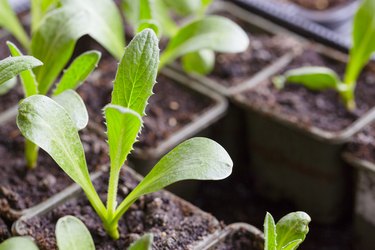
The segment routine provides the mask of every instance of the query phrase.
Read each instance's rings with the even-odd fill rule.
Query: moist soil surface
[[[304,8],[312,10],[325,10],[352,2],[355,0],[288,0],[288,1],[296,4]]]
[[[375,124],[371,124],[363,129],[359,133],[354,136],[350,143],[347,144],[346,149],[346,150],[354,155],[360,159],[369,161],[375,163]]]
[[[27,233],[35,238],[41,250],[51,250],[56,249],[54,233],[56,223],[58,219],[66,215],[74,215],[83,221],[90,231],[98,250],[108,249],[124,249],[135,240],[145,233],[149,232],[154,235],[153,249],[190,249],[193,243],[214,232],[222,227],[214,217],[201,211],[189,204],[164,191],[160,191],[153,194],[143,196],[131,206],[119,223],[120,239],[115,241],[109,238],[104,231],[100,220],[84,197],[70,201],[56,208],[44,215],[35,217],[23,223],[24,228]],[[137,185],[138,181],[130,171],[122,171],[121,173],[118,197],[118,203]],[[106,193],[108,173],[106,173],[93,184],[99,192],[101,199],[106,200]]]
[[[241,227],[227,235],[224,240],[220,241],[213,249],[214,250],[263,250],[264,248],[264,241],[259,236],[255,235],[247,230],[243,227]]]
[[[157,82],[153,90],[155,94],[150,97],[149,104],[146,109],[146,115],[144,118],[144,127],[136,146],[141,149],[155,147],[161,142],[169,138],[172,134],[191,122],[209,109],[214,104],[213,100],[197,92],[182,86],[173,80],[162,75],[158,75]],[[104,120],[101,109],[111,101],[111,95],[113,87],[112,82],[114,80],[117,68],[117,62],[106,55],[101,61],[98,68],[89,78],[87,82],[80,87],[79,92],[86,104],[89,112],[90,120],[100,124],[104,124]]]
[[[281,90],[276,89],[269,79],[258,85],[253,89],[242,94],[252,109],[270,112],[274,115],[306,128],[315,127],[332,132],[336,132],[346,128],[375,105],[375,87],[375,74],[371,72],[368,66],[360,76],[355,92],[355,97],[357,108],[351,112],[346,109],[341,100],[337,92],[332,90],[318,91],[309,90],[301,85],[293,84],[288,84]],[[287,70],[304,66],[324,66],[332,69],[342,76],[346,65],[333,60],[319,54],[311,48],[309,48],[291,62],[281,73]]]
[[[54,162],[43,150],[40,150],[37,168],[30,170],[26,169],[24,157],[24,140],[14,122],[0,126],[0,153],[1,157],[0,166],[1,171],[0,176],[1,181],[0,188],[0,216],[8,223],[14,221],[17,216],[10,209],[18,211],[31,207],[45,200],[63,189],[73,183],[70,179]],[[84,129],[81,133],[81,137],[84,147],[86,156],[88,156],[88,164],[90,171],[96,170],[108,162],[107,149],[105,142],[96,136],[96,134]]]
[[[295,39],[283,34],[276,35],[272,35],[251,26],[247,23],[226,13],[217,13],[231,19],[241,26],[248,36],[250,40],[250,44],[247,50],[241,53],[218,53],[215,62],[214,70],[207,76],[211,79],[227,87],[237,86],[249,79],[257,73],[261,71],[266,67],[270,65],[293,48],[299,46]]]

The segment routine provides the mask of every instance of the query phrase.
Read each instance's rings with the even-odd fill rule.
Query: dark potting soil
[[[372,124],[366,127],[353,137],[351,141],[346,146],[346,150],[354,155],[360,159],[366,160],[375,163],[375,124]]]
[[[287,0],[298,5],[304,8],[312,10],[325,10],[349,3],[355,0]]]
[[[260,30],[257,28],[253,28],[246,23],[225,13],[218,13],[231,19],[241,26],[246,32],[250,40],[250,44],[247,50],[241,53],[218,53],[215,62],[214,70],[207,76],[211,79],[227,87],[236,86],[251,78],[251,77],[273,63],[282,56],[294,48],[299,45],[296,40],[287,35],[282,34],[276,35],[272,35]]]
[[[243,227],[241,227],[227,235],[224,240],[217,244],[213,249],[214,250],[263,250],[264,248],[264,244],[263,239],[259,236],[254,234]]]
[[[333,132],[337,132],[346,128],[375,105],[375,74],[369,70],[369,65],[360,77],[355,92],[355,96],[357,107],[355,111],[351,112],[346,109],[337,93],[333,90],[319,91],[313,91],[297,84],[287,84],[284,89],[280,90],[275,88],[270,79],[258,85],[253,89],[244,93],[247,103],[254,109],[268,112],[299,125],[307,128],[314,127]],[[323,56],[312,49],[307,49],[299,56],[283,71],[303,66],[325,66],[334,70],[342,77],[346,65]]]
[[[0,243],[5,240],[9,238],[10,236],[11,238],[11,234],[7,224],[5,223],[3,219],[0,218]]]
[[[10,209],[18,211],[31,207],[45,200],[63,189],[73,183],[70,179],[54,162],[42,149],[40,152],[37,167],[31,170],[26,169],[24,157],[24,140],[14,122],[1,126],[0,131],[0,153],[1,157],[0,166],[1,171],[0,176],[1,181],[0,188],[0,216],[9,221],[14,221],[17,216]],[[107,149],[105,142],[94,133],[85,130],[81,132],[81,137],[87,157],[90,171],[94,171],[108,162]]]
[[[168,138],[174,133],[198,117],[213,105],[213,100],[205,96],[180,85],[173,80],[162,75],[158,75],[157,82],[153,90],[155,94],[150,97],[149,104],[146,109],[147,116],[144,119],[144,127],[136,147],[143,148],[155,147],[162,141]],[[113,59],[106,57],[101,60],[99,67],[79,90],[79,92],[86,104],[90,115],[90,119],[100,124],[104,124],[104,120],[101,109],[110,102],[113,87],[112,82],[114,80],[117,67],[117,62]]]
[[[221,228],[221,226],[214,217],[201,211],[187,203],[164,191],[160,191],[156,193],[144,196],[134,203],[120,221],[119,225],[120,235],[120,239],[115,241],[108,237],[103,228],[100,220],[91,207],[86,199],[82,197],[78,199],[70,201],[56,208],[44,215],[32,218],[23,223],[24,226],[22,231],[34,237],[41,250],[51,250],[56,249],[54,232],[56,223],[58,219],[66,215],[74,215],[83,221],[90,231],[98,250],[120,249],[124,249],[135,240],[145,233],[149,232],[154,235],[153,249],[191,249],[191,245],[206,236]],[[138,181],[130,171],[122,171],[121,173],[118,197],[118,203],[137,185]],[[99,193],[102,200],[106,200],[106,195],[108,172],[94,184]]]

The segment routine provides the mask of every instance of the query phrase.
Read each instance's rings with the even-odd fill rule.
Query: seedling
[[[342,100],[348,110],[353,110],[356,108],[354,92],[359,75],[363,68],[369,60],[375,49],[375,0],[363,0],[353,20],[352,45],[349,55],[349,59],[343,81],[339,77],[336,72],[328,68],[322,67],[303,67],[287,71],[284,75],[275,77],[273,81],[277,88],[283,88],[286,83],[292,83],[301,84],[310,89],[319,91],[327,89],[333,89],[339,93]]]
[[[142,118],[145,114],[145,108],[155,82],[158,69],[159,56],[158,39],[152,30],[146,29],[134,37],[128,46],[120,62],[114,83],[111,103],[104,108],[104,114],[106,119],[110,161],[110,172],[107,201],[106,206],[102,202],[91,181],[86,163],[82,144],[79,138],[78,131],[72,118],[62,106],[53,100],[43,95],[36,95],[26,98],[19,106],[19,113],[17,119],[18,126],[25,137],[46,151],[56,162],[83,190],[92,206],[102,221],[105,229],[110,236],[115,239],[119,238],[118,227],[118,221],[129,208],[140,196],[157,191],[175,182],[188,179],[211,180],[223,179],[231,173],[233,163],[225,150],[214,141],[203,138],[196,138],[188,140],[179,145],[160,160],[151,171],[125,199],[117,207],[117,193],[120,170],[131,150],[143,125]]]
[[[215,58],[214,52],[236,53],[245,51],[249,44],[249,39],[246,33],[235,23],[229,19],[221,16],[208,15],[204,15],[206,9],[212,1],[208,0],[203,1],[199,0],[183,0],[179,1],[163,0],[154,1],[150,0],[132,1],[134,0],[123,0],[123,8],[126,16],[129,22],[133,26],[135,31],[139,31],[145,28],[152,28],[161,35],[169,40],[165,49],[161,54],[159,68],[161,69],[166,65],[171,63],[180,58],[185,71],[190,73],[207,74],[213,69]],[[180,26],[171,16],[171,11],[175,14],[186,17]]]
[[[306,213],[302,212],[296,212],[290,213],[279,220],[276,225],[271,214],[267,212],[264,223],[265,244],[264,249],[267,250],[293,250],[297,249],[300,244],[304,241],[309,231],[308,225],[312,219]]]

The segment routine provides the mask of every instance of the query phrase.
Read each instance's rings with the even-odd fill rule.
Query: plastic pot
[[[341,154],[344,143],[353,135],[375,118],[375,108],[371,109],[365,114],[346,128],[337,132],[328,132],[313,126],[304,126],[277,113],[267,107],[257,108],[252,106],[247,100],[246,95],[242,93],[235,96],[234,100],[247,111],[246,117],[248,142],[251,168],[254,172],[258,191],[269,198],[276,200],[286,199],[292,202],[300,209],[309,213],[315,222],[326,223],[336,222],[351,210],[351,186],[352,182],[351,169],[347,167],[341,158]],[[336,60],[341,61],[346,56],[336,51],[323,47],[314,47],[321,53]],[[247,91],[257,88],[254,86]]]
[[[181,205],[181,209],[185,209],[190,210],[187,215],[183,215],[186,217],[191,216],[190,213],[194,213],[196,216],[208,218],[210,219],[210,223],[214,228],[206,235],[201,237],[194,242],[189,243],[189,249],[196,249],[196,246],[200,246],[211,239],[217,236],[221,232],[222,228],[219,221],[214,217],[202,211],[198,208],[176,196],[170,193],[163,191],[167,195],[162,198],[163,200],[167,197]],[[14,235],[30,235],[28,228],[30,224],[29,220],[36,216],[42,216],[55,209],[62,204],[61,200],[58,202],[48,202],[37,208],[32,210],[28,213],[23,216],[17,221],[12,225],[12,231]],[[71,201],[82,199],[82,192],[79,190],[74,190],[74,192],[69,192],[69,197]],[[132,179],[136,179],[137,181],[141,181],[142,177],[130,168],[127,168],[126,171]],[[130,213],[137,213],[136,209],[141,209],[136,207],[134,211],[127,211]],[[192,230],[199,225],[191,225]],[[84,210],[84,212],[81,212],[83,216],[88,211]],[[162,227],[162,225],[153,225],[156,227]],[[186,214],[183,210],[182,214]],[[119,188],[121,189],[121,184]],[[129,180],[129,177],[126,179]]]
[[[350,153],[346,152],[342,155],[346,162],[354,168],[356,180],[355,183],[355,192],[354,215],[354,229],[356,245],[359,249],[370,249],[375,243],[374,235],[375,231],[375,163],[361,159]]]
[[[195,248],[195,250],[209,250],[232,249],[245,249],[264,250],[264,236],[262,232],[258,229],[250,224],[242,223],[235,223],[227,226],[218,235],[213,237],[209,240],[205,242],[201,245]],[[241,236],[241,239],[236,238]]]

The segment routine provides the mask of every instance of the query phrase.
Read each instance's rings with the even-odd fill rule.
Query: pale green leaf
[[[215,53],[211,50],[200,50],[200,51],[189,53],[183,56],[182,57],[182,63],[184,71],[188,73],[193,73],[201,75],[205,75],[209,73],[213,70],[215,62]]]
[[[3,95],[7,93],[16,86],[17,82],[17,78],[13,78],[0,85],[0,95]]]
[[[158,0],[154,2],[154,14],[155,18],[154,19],[158,21],[160,31],[163,35],[169,38],[174,36],[177,32],[179,28],[171,16],[168,10],[168,8],[165,4],[164,1]]]
[[[350,51],[349,61],[346,70],[344,82],[348,84],[354,85],[362,69],[368,61],[375,50],[375,0],[363,0],[355,16],[353,21],[352,36],[352,47]]]
[[[172,38],[162,55],[160,60],[160,68],[173,61],[179,57],[188,53],[206,49],[212,50],[218,52],[235,53],[245,51],[249,44],[249,39],[246,33],[235,23],[228,18],[217,16],[207,16],[206,18],[189,23],[180,29],[176,35]]]
[[[159,24],[154,20],[141,20],[138,25],[137,29],[137,33],[138,33],[146,29],[152,29],[158,37],[160,34]]]
[[[65,71],[61,80],[57,85],[53,93],[55,96],[69,89],[75,89],[79,87],[83,82],[97,66],[101,56],[101,53],[98,51],[88,51],[76,58],[66,71]]]
[[[264,223],[264,229],[265,241],[265,245],[264,249],[267,250],[276,250],[277,245],[276,238],[277,236],[276,231],[276,227],[275,222],[271,214],[267,212]]]
[[[292,242],[297,241],[295,240],[300,240],[299,244],[300,243],[305,240],[306,236],[309,231],[308,224],[310,223],[311,219],[307,213],[301,212],[294,212],[285,216],[278,221],[276,225],[277,237],[277,248],[278,250],[282,249],[287,246]],[[297,244],[294,249],[298,246]]]
[[[58,219],[56,226],[55,232],[57,245],[59,250],[95,250],[95,246],[93,240],[89,231],[83,222],[77,218],[73,216],[68,216]]]
[[[35,76],[32,70],[28,69],[20,73],[20,77],[22,84],[25,96],[26,97],[33,95],[38,93],[38,84],[36,80]],[[16,45],[10,42],[7,42],[10,52],[13,57],[19,56],[23,56],[20,50],[16,47]]]
[[[0,28],[2,27],[10,32],[22,45],[26,49],[30,48],[29,47],[29,42],[30,44],[29,38],[22,26],[16,15],[12,9],[8,1],[9,0],[0,0]]]
[[[9,57],[4,59],[0,61],[0,85],[16,76],[20,73],[26,70],[43,65],[43,63],[37,59],[31,56],[19,56],[15,57]]]
[[[297,249],[299,245],[304,241],[300,239],[297,240],[295,240],[291,242],[282,248],[282,250],[293,250]]]
[[[173,183],[184,180],[218,180],[226,178],[231,174],[233,163],[230,157],[223,147],[212,140],[205,138],[192,138],[180,144],[161,159],[150,172],[126,198],[120,205],[116,213],[116,219],[119,219],[136,199],[143,195],[158,191]]]
[[[39,24],[48,11],[55,9],[58,5],[59,4],[59,0],[31,0],[31,26],[32,32],[35,31]]]
[[[153,239],[153,235],[151,234],[144,234],[144,235],[133,243],[128,249],[129,250],[151,250],[152,248]]]
[[[0,250],[38,250],[38,248],[35,243],[34,243],[30,237],[14,237],[3,241],[0,245]]]
[[[148,99],[152,93],[152,89],[155,83],[156,79],[159,56],[158,39],[152,30],[146,29],[135,36],[126,49],[122,59],[119,65],[114,84],[111,103],[117,105],[131,109],[137,112],[140,116],[144,115],[146,105]]]
[[[60,94],[53,96],[53,100],[54,100],[63,107],[65,108],[65,109],[68,113],[75,124],[77,129],[80,130],[86,127],[89,119],[87,110],[85,105],[83,101],[77,92],[73,91],[75,90],[68,89]]]
[[[38,95],[34,95],[23,100],[19,105],[19,112],[17,118],[17,125],[24,136],[29,140],[45,150],[66,173],[77,183],[86,188],[87,183],[90,179],[86,164],[83,147],[79,137],[76,125],[71,118],[68,112],[60,105],[49,97]]]
[[[33,55],[44,62],[44,66],[34,71],[36,75],[39,86],[39,93],[46,94],[55,80],[71,57],[77,40],[83,35],[88,33],[87,23],[87,15],[85,11],[78,11],[72,7],[63,7],[50,12],[44,17],[35,33],[33,34],[31,48]]]
[[[180,15],[186,16],[192,14],[196,12],[200,9],[201,5],[201,0],[178,0],[180,1],[172,0],[157,0],[160,1],[164,1],[169,8],[175,11]]]
[[[136,112],[127,108],[122,107],[117,105],[110,104],[105,107],[105,115],[107,127],[107,131],[109,148],[110,152],[111,168],[115,169],[112,171],[118,171],[124,163],[128,154],[129,154],[136,139],[141,129],[142,124],[142,120],[140,115]]]
[[[77,10],[81,10],[86,12],[86,18],[81,25],[87,26],[88,34],[98,42],[115,57],[119,60],[123,54],[123,50],[125,46],[125,38],[121,16],[114,1],[110,0],[61,0],[62,6],[69,6]]]
[[[303,67],[295,69],[289,70],[283,74],[285,75],[274,77],[273,81],[276,87],[280,89],[283,88],[286,83],[300,84],[312,90],[318,90],[333,89],[338,90],[341,82],[335,71],[325,67],[306,66],[308,67]]]

